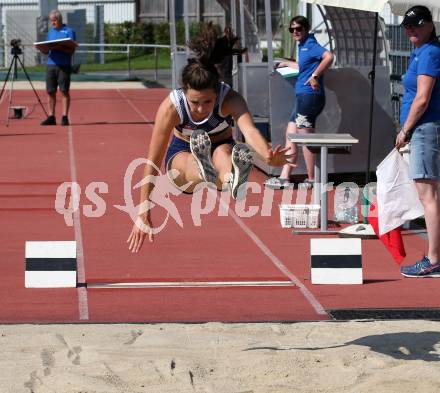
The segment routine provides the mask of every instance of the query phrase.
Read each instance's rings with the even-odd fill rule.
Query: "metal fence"
[[[167,80],[171,78],[170,63],[171,59],[170,52],[170,45],[148,44],[116,44],[106,43],[102,44],[90,43],[80,43],[73,57],[73,69],[75,74],[82,75],[87,75],[93,79],[93,76],[99,79],[101,75],[112,76],[118,79],[131,79],[139,77],[161,83],[161,78]],[[22,52],[20,58],[28,72],[39,73],[44,71],[47,60],[47,56],[43,55],[31,45],[26,44],[21,46]],[[38,59],[38,65],[30,65],[26,63],[26,59],[33,57]],[[4,67],[0,67],[0,75],[5,73],[11,63],[7,63]],[[11,48],[9,44],[4,47],[9,52]],[[178,50],[184,50],[184,46],[178,46]]]
[[[58,0],[58,8],[61,10],[86,9],[87,23],[93,23],[95,19],[95,5],[104,5],[104,19],[105,23],[120,23],[124,21],[136,21],[135,8],[135,0],[79,0],[75,1],[69,0]],[[6,22],[6,10],[39,10],[39,0],[1,0],[0,5],[0,10],[1,18],[0,23],[4,26]]]
[[[76,30],[78,42],[104,42],[104,23],[121,23],[125,21],[135,21],[135,0],[59,0],[58,6],[63,15],[64,21]],[[13,39],[19,38],[24,45],[29,45],[36,41],[41,41],[47,31],[47,14],[40,18],[39,0],[0,0],[0,46],[3,47],[1,51],[3,55],[0,59],[0,66],[4,65],[9,62],[8,52],[3,46]],[[31,64],[35,58],[27,56],[26,61]],[[97,31],[100,31],[101,38],[97,39]]]
[[[399,25],[387,25],[387,39],[389,43],[389,48],[390,70],[391,74],[390,79],[391,85],[393,114],[395,123],[398,124],[400,116],[400,107],[404,89],[401,80],[403,74],[407,71],[411,50],[412,52],[413,47],[407,37],[403,28]]]
[[[134,59],[138,62],[142,60],[147,61],[149,60],[150,68],[153,72],[154,80],[158,81],[159,59],[159,51],[162,49],[170,50],[170,45],[142,44],[99,44],[81,43],[75,53],[76,56],[83,54],[86,56],[81,56],[81,62],[74,61],[74,67],[84,65],[91,64],[95,65],[98,71],[101,64],[105,70],[105,65],[117,61],[122,62],[126,64],[126,68],[119,67],[119,71],[126,72],[127,79],[131,79],[134,68],[133,63]]]

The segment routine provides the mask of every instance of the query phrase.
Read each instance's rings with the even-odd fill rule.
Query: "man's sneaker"
[[[243,198],[245,194],[246,189],[245,184],[250,173],[252,169],[253,163],[253,158],[252,153],[250,149],[246,144],[242,143],[237,143],[232,150],[232,174],[229,185],[230,183],[231,194],[233,198],[239,200]]]
[[[46,120],[42,121],[41,124],[42,126],[55,125],[56,125],[56,121],[55,116],[48,116]]]
[[[193,155],[199,168],[200,174],[203,180],[207,182],[216,184],[218,174],[216,170],[213,165],[211,157],[211,142],[210,138],[206,132],[202,130],[196,130],[191,134],[190,141],[190,148]]]
[[[68,126],[70,124],[69,121],[68,116],[62,116],[61,123],[62,126]]]
[[[407,266],[401,266],[401,274],[407,277],[423,277],[421,278],[428,277],[440,277],[440,263],[434,264],[436,265],[431,265],[430,261],[425,255],[421,260],[417,262],[413,265]]]

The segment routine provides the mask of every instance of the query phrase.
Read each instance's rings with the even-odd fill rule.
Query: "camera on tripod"
[[[15,109],[23,108],[21,107],[11,107],[12,97],[12,91],[14,82],[18,77],[18,66],[20,66],[32,88],[33,91],[44,113],[48,116],[47,112],[42,103],[39,97],[37,92],[34,87],[31,80],[19,55],[23,54],[21,46],[21,39],[12,39],[10,43],[11,49],[12,58],[5,78],[3,84],[3,86],[0,91],[0,103],[3,96],[8,81],[9,81],[10,95],[9,93],[8,115],[6,125],[7,127],[9,124],[9,115],[11,108]],[[15,118],[20,118],[24,117],[22,113],[18,114],[16,112]]]
[[[20,55],[23,53],[21,47],[21,39],[12,39],[10,43],[11,49],[11,54],[14,55]]]

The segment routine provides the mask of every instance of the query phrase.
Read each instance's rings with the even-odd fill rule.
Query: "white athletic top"
[[[230,86],[222,82],[221,83],[220,88],[213,110],[206,119],[198,122],[194,121],[191,116],[188,103],[186,97],[182,88],[176,89],[171,92],[169,96],[171,101],[174,105],[179,115],[181,122],[178,126],[175,127],[177,131],[186,136],[190,136],[194,130],[199,129],[206,131],[210,135],[218,134],[228,129],[232,123],[232,119],[231,115],[225,116],[221,113],[221,107],[226,94],[231,90]]]

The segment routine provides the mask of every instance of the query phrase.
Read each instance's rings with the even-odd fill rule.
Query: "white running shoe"
[[[210,138],[206,132],[202,130],[196,130],[191,134],[190,141],[190,147],[192,154],[196,160],[202,179],[207,182],[216,184],[218,174],[216,170],[213,165],[211,157],[211,142]]]
[[[232,150],[232,174],[229,185],[230,183],[231,194],[233,198],[237,200],[241,200],[245,195],[246,187],[245,185],[253,166],[253,158],[252,153],[250,149],[246,144],[242,143],[237,143]]]

